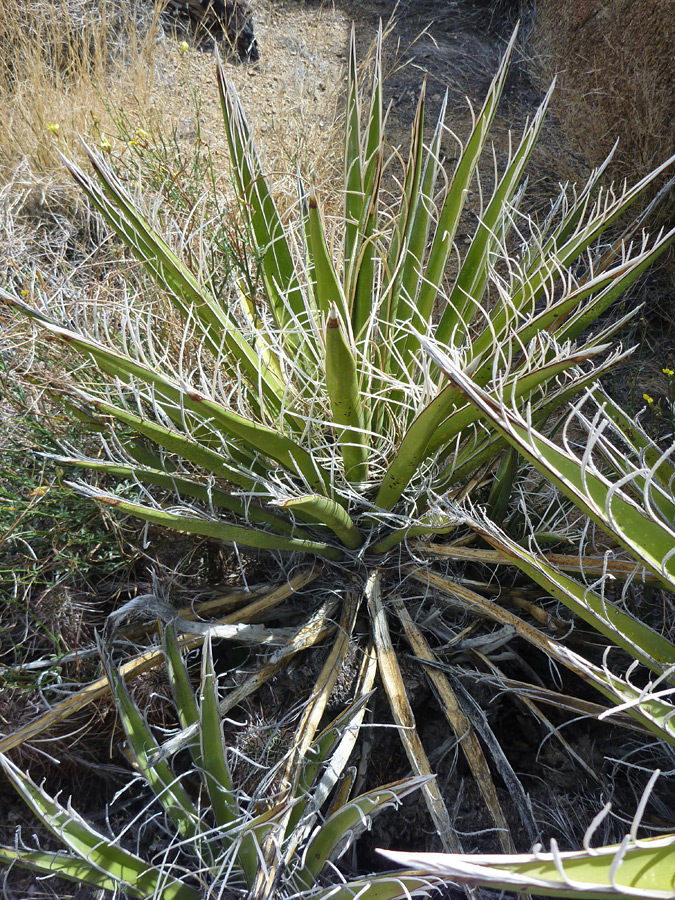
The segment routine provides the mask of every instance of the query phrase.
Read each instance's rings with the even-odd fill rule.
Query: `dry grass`
[[[0,227],[14,242],[14,258],[43,245],[44,230],[51,232],[47,243],[63,245],[65,232],[71,232],[80,212],[57,150],[80,162],[83,158],[80,137],[97,146],[104,146],[118,162],[137,162],[128,145],[138,131],[147,133],[168,167],[180,155],[186,171],[166,171],[159,176],[185,181],[198,140],[209,151],[222,186],[227,182],[226,149],[214,74],[213,54],[186,23],[160,14],[161,6],[148,0],[40,0],[30,3],[6,0],[0,20],[0,177]],[[333,184],[335,145],[332,126],[336,118],[345,65],[343,51],[349,28],[347,15],[328,8],[317,15],[315,33],[292,32],[292,22],[280,31],[273,4],[262,2],[256,6],[256,32],[265,50],[259,67],[229,66],[229,72],[255,115],[254,125],[263,148],[271,154],[270,168],[294,174],[296,160],[308,166],[311,159],[318,183]],[[37,228],[33,241],[24,228]],[[192,185],[192,190],[209,188],[209,184]]]
[[[31,296],[38,286],[49,295],[114,305],[120,295],[120,248],[107,242],[108,229],[89,208],[73,185],[57,150],[88,168],[80,139],[105,150],[131,190],[144,200],[148,209],[162,209],[162,231],[168,231],[167,219],[176,218],[175,235],[182,235],[182,250],[190,253],[190,242],[199,249],[201,232],[232,202],[225,136],[216,85],[213,53],[187,21],[160,15],[162,5],[145,0],[37,0],[30,4],[9,0],[0,19],[0,46],[12,49],[0,61],[0,259],[0,280]],[[282,21],[274,4],[262,0],[256,5],[255,30],[263,51],[257,67],[231,64],[227,71],[243,97],[269,170],[286,176],[288,204],[294,204],[296,162],[312,174],[319,190],[338,197],[335,161],[341,150],[336,130],[346,60],[344,52],[350,25],[347,14],[326,6],[313,15],[314,27],[309,29],[299,10],[284,9]]]
[[[148,101],[154,78],[152,56],[160,34],[157,11],[130,0],[104,0],[100,5],[77,0],[41,0],[30,4],[8,0],[0,20],[0,39],[4,50],[0,70],[0,171],[13,170],[21,159],[26,159],[31,168],[42,176],[61,167],[54,150],[74,147],[79,134],[90,135],[98,122],[106,125],[106,109],[124,97],[133,96],[140,105]]]
[[[549,83],[553,75],[558,79],[552,109],[566,140],[587,165],[599,165],[619,141],[608,175],[611,180],[634,182],[655,168],[672,154],[674,149],[673,116],[675,21],[675,7],[660,0],[643,0],[630,4],[589,0],[572,5],[569,16],[560,17],[560,4],[552,0],[542,0],[537,5],[537,15],[531,41],[543,83]],[[671,222],[675,213],[675,194],[674,190],[655,218],[650,219],[651,228]]]

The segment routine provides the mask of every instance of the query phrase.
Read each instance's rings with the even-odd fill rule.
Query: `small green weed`
[[[0,637],[0,682],[22,683],[27,688],[33,686],[30,662],[39,657],[49,660],[74,651],[92,636],[93,620],[89,618],[94,583],[98,594],[107,580],[120,583],[119,573],[128,571],[133,558],[126,549],[122,529],[107,516],[100,514],[65,486],[63,469],[41,458],[40,452],[56,449],[54,434],[23,406],[21,396],[6,396],[4,401],[15,400],[11,415],[15,430],[34,448],[28,452],[15,444],[11,434],[3,450],[3,461],[0,467]],[[82,435],[74,435],[72,423],[69,438],[82,443]],[[42,683],[49,674],[40,668],[40,678]]]

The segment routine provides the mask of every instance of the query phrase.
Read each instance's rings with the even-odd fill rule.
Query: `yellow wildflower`
[[[647,403],[650,406],[652,406],[654,402],[653,398],[649,395],[647,393],[643,393],[643,398]]]
[[[666,376],[671,377],[675,375],[675,371],[673,369],[667,368],[663,368],[662,371]]]
[[[112,149],[112,145],[105,135],[101,137],[100,145],[101,149],[105,152],[110,152]]]
[[[189,46],[187,42],[188,41],[183,40],[179,47],[179,52],[181,56],[185,55],[185,53],[189,50]]]
[[[60,125],[57,123],[51,123],[47,125],[47,130],[57,135],[60,130]]]

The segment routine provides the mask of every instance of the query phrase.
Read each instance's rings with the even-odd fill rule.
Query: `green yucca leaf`
[[[151,732],[131,697],[124,680],[103,653],[104,661],[112,692],[136,765],[164,808],[167,814],[173,821],[182,837],[186,839],[194,839],[204,830],[197,809],[166,761],[150,761],[150,754],[159,747]]]
[[[317,199],[314,189],[310,188],[307,195],[307,247],[310,267],[314,277],[313,286],[319,313],[325,318],[330,318],[333,307],[339,309],[344,322],[348,321],[347,312],[342,290],[327,243]]]
[[[466,326],[472,321],[480,305],[489,275],[489,253],[494,250],[497,241],[505,242],[504,230],[511,212],[511,203],[542,128],[554,87],[552,83],[529,128],[525,131],[518,148],[499,182],[495,187],[492,197],[480,220],[451,292],[444,312],[435,334],[437,340],[450,342],[452,334],[456,335],[454,344],[461,343]]]
[[[410,331],[404,334],[401,355],[406,364],[411,367],[414,353],[419,345],[415,336],[415,331],[425,333],[428,327],[431,310],[421,308],[417,301],[417,295],[423,279],[423,260],[431,228],[435,189],[441,162],[441,144],[449,94],[445,92],[435,130],[426,158],[411,230],[406,248],[401,277],[400,294],[404,309],[407,305],[407,316],[404,312],[401,317],[410,323]]]
[[[424,145],[423,141],[426,80],[422,87],[412,128],[411,146],[405,173],[400,208],[397,213],[390,244],[386,268],[388,285],[380,314],[385,345],[394,338],[392,327],[399,317],[400,297],[404,268],[404,262],[418,210],[420,184],[422,175]],[[387,359],[387,370],[395,371],[396,354],[390,354]]]
[[[368,324],[376,303],[375,292],[375,264],[379,200],[384,160],[384,132],[381,65],[383,30],[380,22],[376,44],[372,90],[365,137],[365,146],[361,146],[359,167],[361,172],[363,199],[358,205],[358,192],[352,195],[353,213],[361,205],[361,215],[354,233],[354,243],[350,251],[350,264],[345,274],[347,288],[346,295],[350,310],[353,334],[357,344],[363,339],[363,330]],[[353,147],[354,139],[353,135],[350,139]],[[354,90],[358,90],[355,82]]]
[[[675,155],[642,179],[630,189],[626,189],[618,199],[599,199],[586,222],[579,222],[574,231],[563,244],[555,247],[555,252],[545,253],[520,276],[520,284],[514,284],[509,294],[508,303],[498,307],[491,319],[492,327],[491,331],[486,330],[473,344],[472,353],[474,360],[489,351],[496,340],[501,340],[511,329],[514,316],[529,316],[534,312],[535,304],[541,297],[552,280],[558,273],[577,259],[618,217],[622,215],[659,175],[675,161]],[[672,233],[666,240],[672,240]]]
[[[496,549],[510,557],[514,564],[580,617],[610,639],[613,643],[626,649],[632,657],[660,674],[665,666],[675,666],[675,646],[652,629],[602,596],[571,578],[547,563],[545,556],[532,553],[495,529],[482,526],[480,522],[474,522],[473,527]]]
[[[208,507],[212,506],[233,512],[242,519],[262,526],[266,525],[276,533],[302,539],[310,539],[307,533],[285,521],[267,510],[257,508],[249,503],[245,503],[231,493],[206,483],[201,483],[175,473],[133,465],[126,465],[99,460],[74,460],[68,457],[53,456],[52,459],[59,464],[84,467],[91,471],[101,472],[126,480],[136,480],[143,484],[153,484],[172,492],[176,495],[198,499]],[[189,458],[188,454],[182,453],[185,459]]]
[[[74,348],[84,356],[90,356],[102,370],[116,378],[132,377],[142,384],[152,385],[161,396],[176,404],[209,419],[229,437],[240,440],[248,449],[269,455],[290,470],[306,477],[309,485],[323,494],[327,477],[323,475],[307,450],[275,430],[232,411],[209,397],[197,388],[185,389],[177,379],[161,374],[157,369],[110,349],[97,341],[56,325],[44,316],[41,322],[57,339]],[[13,302],[20,303],[10,296]]]
[[[76,856],[72,858],[56,856],[65,860],[64,871],[57,873],[76,878],[77,871],[89,875],[95,870],[100,873],[101,883],[107,881],[130,888],[138,897],[160,897],[164,900],[199,900],[199,892],[179,882],[166,873],[120,847],[111,839],[91,828],[71,807],[65,808],[38,786],[3,754],[0,754],[0,762],[6,774],[32,811]],[[50,854],[41,855],[28,851],[27,864],[36,866],[42,863],[49,865],[55,858]],[[21,863],[22,851],[16,851],[17,862]],[[13,852],[3,848],[2,854]]]
[[[473,131],[457,165],[439,218],[417,302],[422,320],[428,320],[443,280],[468,190],[484,147],[503,89],[517,34],[517,28],[510,41],[497,73],[488,92],[487,98],[480,113],[477,117]],[[447,335],[446,340],[450,339],[453,335]]]
[[[621,471],[623,475],[635,470],[630,464],[626,456],[619,451],[622,446],[632,447],[643,468],[648,469],[650,502],[667,521],[675,522],[675,500],[672,495],[671,486],[675,477],[675,469],[670,454],[664,453],[644,431],[639,423],[622,410],[601,388],[596,387],[593,391],[593,398],[599,409],[611,422],[611,432],[618,437],[616,449],[610,442],[600,440],[597,444],[598,451],[609,461],[616,471]],[[644,478],[636,481],[643,497],[646,482]]]
[[[179,722],[181,728],[186,729],[196,724],[199,720],[199,711],[192,688],[189,676],[184,663],[175,625],[171,624],[162,629],[162,647],[166,663]],[[190,748],[195,762],[199,768],[203,768],[201,753],[198,742],[194,741]]]
[[[486,503],[486,512],[489,519],[498,525],[502,523],[506,517],[513,491],[514,484],[518,469],[518,454],[513,448],[509,448],[503,454],[494,477],[493,485]]]
[[[229,464],[225,453],[217,452],[174,429],[168,428],[147,417],[142,417],[125,409],[99,398],[81,393],[81,398],[98,416],[107,417],[130,427],[136,432],[152,441],[157,446],[191,463],[202,467],[213,475],[247,490],[254,489],[256,482],[255,477],[243,475],[242,468]],[[94,469],[95,465],[85,467]]]
[[[434,433],[442,422],[455,411],[461,403],[461,394],[452,387],[446,387],[427,405],[423,411],[413,422],[403,438],[391,462],[379,487],[375,502],[377,506],[383,509],[392,509],[428,454],[427,449]]]
[[[646,246],[635,255],[611,268],[595,274],[584,281],[580,286],[565,290],[560,298],[546,304],[544,309],[528,319],[523,326],[516,326],[512,339],[527,345],[537,334],[547,331],[553,333],[561,344],[565,341],[575,339],[601,315],[667,248],[675,237],[671,232],[658,238],[651,247]],[[485,384],[491,375],[491,361],[485,364],[481,370],[476,372],[474,378],[480,384]],[[483,347],[490,353],[490,347],[484,335],[474,342],[472,349],[475,359],[483,352]]]
[[[461,483],[485,466],[495,460],[508,444],[506,438],[498,432],[488,431],[486,435],[479,434],[468,442],[459,450],[452,448],[451,460],[440,474],[434,485],[436,492],[440,492],[452,485]],[[531,410],[532,423],[535,428],[541,427],[553,413],[564,407],[569,400],[594,383],[601,375],[615,367],[630,354],[629,350],[626,354],[615,354],[601,362],[584,374],[575,376],[569,385],[552,390],[547,398],[537,404],[532,403]]]
[[[194,309],[205,327],[208,341],[214,349],[219,346],[226,328],[233,324],[228,315],[200,284],[190,270],[182,262],[166,242],[142,216],[124,187],[100,153],[86,147],[91,164],[99,179],[100,187],[78,167],[66,158],[62,158],[71,175],[96,207],[132,251],[143,263],[155,279],[159,281],[183,314],[187,315],[190,309]]]
[[[447,356],[425,339],[424,347],[451,381],[513,446],[594,521],[612,536],[671,590],[675,585],[675,533],[672,528],[653,518],[622,491],[620,485],[614,485],[590,464],[589,451],[581,461],[569,451],[560,448],[528,426],[527,422],[503,405],[496,402],[461,373]]]
[[[353,483],[365,482],[368,476],[368,437],[365,431],[365,419],[362,399],[359,387],[359,376],[354,353],[348,342],[336,306],[332,305],[327,319],[325,336],[326,352],[326,389],[328,394],[335,423],[340,426],[347,426],[337,432],[336,438],[340,446],[344,464],[346,478]]]
[[[425,516],[429,523],[415,524],[393,531],[385,537],[373,544],[372,549],[375,554],[385,554],[402,542],[408,540],[432,534],[437,535],[443,535],[451,533],[457,526],[454,516],[451,521],[441,516],[435,514]]]
[[[237,377],[238,365],[244,371],[254,389],[249,392],[249,401],[256,407],[258,396],[257,388],[260,383],[267,400],[276,411],[285,388],[272,371],[261,372],[255,352],[241,335],[235,321],[209,292],[207,288],[200,285],[190,270],[180,260],[157,232],[139,214],[123,186],[101,155],[86,148],[102,187],[103,191],[76,166],[64,158],[71,174],[116,232],[143,264],[158,285],[162,288],[186,319],[194,312],[202,324],[203,341],[221,361],[230,377]],[[229,354],[223,354],[223,347],[227,348]]]
[[[317,878],[327,861],[333,858],[338,851],[344,849],[345,838],[355,839],[357,835],[367,827],[369,819],[386,808],[398,805],[402,799],[428,782],[428,778],[419,776],[388,784],[355,798],[328,818],[309,842],[304,857],[304,864],[293,876],[299,887],[308,889],[316,883]]]
[[[593,300],[588,306],[580,306],[565,323],[564,315],[558,318],[565,324],[556,330],[556,338],[561,342],[576,339],[606,311],[636,280],[641,275],[670,247],[675,239],[675,228],[659,237],[651,247],[645,246],[643,250],[632,258],[629,263],[623,263],[610,271],[607,286]]]
[[[249,526],[239,526],[220,520],[186,514],[184,510],[177,512],[126,500],[116,495],[80,483],[71,485],[80,493],[90,497],[98,503],[118,510],[159,526],[181,532],[205,536],[246,547],[274,550],[297,551],[311,553],[337,562],[343,558],[343,553],[337,548],[315,541],[292,538],[257,530]]]
[[[565,194],[561,194],[554,203],[542,229],[545,240],[532,243],[524,256],[523,267],[526,270],[534,269],[540,261],[548,255],[555,255],[558,249],[573,232],[590,208],[593,196],[600,190],[600,183],[613,157],[618,141],[617,141],[605,160],[591,172],[587,181],[580,191],[574,186],[572,203],[568,201]]]
[[[363,174],[363,187],[365,198],[374,196],[377,179],[377,171],[381,166],[381,156],[384,132],[383,103],[382,55],[383,33],[382,22],[380,21],[376,42],[370,107],[368,117],[364,148],[361,167]]]
[[[537,389],[541,388],[546,418],[568,398],[570,392],[575,395],[583,385],[582,377],[575,377],[573,383],[568,390],[552,389],[549,385],[558,383],[559,376],[587,363],[597,356],[606,352],[608,346],[588,347],[557,359],[543,364],[521,374],[517,370],[505,378],[499,388],[499,393],[515,406],[529,401],[538,412],[541,405],[536,403]],[[463,398],[457,405],[457,410],[432,431],[427,447],[427,454],[433,454],[444,446],[452,444],[458,435],[469,430],[480,418],[480,413],[470,405],[464,405]],[[598,369],[593,369],[591,377],[596,378]],[[498,391],[489,392],[493,398],[497,398]],[[426,415],[426,411],[420,417]]]
[[[244,832],[239,828],[232,827],[238,823],[243,826],[245,820],[239,805],[224,747],[216,675],[214,668],[210,637],[206,637],[202,660],[201,700],[199,711],[199,735],[202,778],[207,790],[216,824],[222,829],[222,844],[228,849],[238,840],[237,859],[249,886],[253,884],[257,866],[257,854],[254,835],[251,830]]]
[[[360,110],[356,52],[355,26],[352,24],[349,53],[349,67],[347,85],[345,144],[345,159],[344,164],[345,176],[344,221],[345,228],[344,247],[344,264],[343,280],[345,296],[350,296],[350,285],[359,228],[361,223],[364,202],[361,160]]]
[[[376,305],[376,281],[375,277],[377,250],[377,212],[383,168],[383,150],[376,152],[374,180],[370,193],[366,195],[363,218],[359,230],[360,239],[354,264],[354,275],[352,291],[349,298],[353,335],[358,346],[367,336],[367,330],[372,324],[372,315]]]
[[[350,881],[342,885],[333,885],[327,888],[314,888],[306,895],[301,893],[301,897],[307,896],[313,900],[358,900],[363,897],[369,900],[409,900],[409,898],[418,896],[433,897],[437,891],[439,882],[432,877],[413,872],[401,872],[396,874],[381,874]]]
[[[0,862],[8,866],[18,865],[44,876],[55,876],[108,891],[114,891],[119,888],[119,879],[114,875],[109,875],[90,864],[86,860],[74,857],[63,852],[51,852],[27,849],[16,850],[0,846]],[[145,896],[142,892],[128,885],[125,892],[132,897],[141,897]],[[192,900],[197,896],[196,891],[185,895],[185,900]],[[175,893],[174,897],[181,896]]]
[[[620,897],[629,897],[634,900],[670,900],[675,890],[675,835],[637,840],[631,833],[620,845],[564,852],[559,851],[554,840],[548,853],[539,848],[531,854],[505,855],[465,855],[410,853],[379,850],[387,859],[445,879],[453,883],[479,884],[498,890],[534,893],[538,896],[569,897],[581,900],[609,900]]]
[[[562,648],[571,668],[576,668],[579,675],[611,700],[613,706],[604,710],[597,715],[598,720],[608,720],[612,722],[619,720],[621,715],[626,715],[646,731],[655,735],[659,739],[675,747],[675,706],[668,700],[673,694],[673,681],[671,667],[661,670],[659,676],[639,686],[632,684],[627,673],[623,678],[609,671],[607,666],[597,666],[567,648]]]
[[[200,727],[199,731],[203,766],[203,774],[216,820],[220,826],[229,825],[239,817],[240,813],[233,792],[232,779],[223,746],[223,737],[221,727],[221,719],[218,707],[217,679],[214,668],[211,641],[208,635],[203,645],[201,686],[200,695]]]
[[[463,434],[468,434],[470,427],[480,419],[480,414],[476,409],[466,405],[460,393],[454,385],[449,385],[434,398],[414,421],[403,438],[378,491],[376,506],[391,510],[425,459],[445,446],[452,446],[453,441]],[[513,402],[519,402],[528,397],[540,386],[555,379],[567,370],[582,364],[607,348],[595,347],[547,364],[519,378],[515,378],[502,388],[507,396],[511,396]],[[487,458],[496,458],[499,449],[491,443],[485,454]],[[475,472],[482,463],[472,460],[471,467]],[[453,470],[461,464],[461,459],[454,459]],[[546,411],[550,415],[550,405]]]
[[[671,486],[674,473],[671,459],[673,448],[663,454],[644,434],[640,436],[638,423],[630,430],[630,436],[617,426],[617,419],[607,416],[607,402],[601,405],[591,422],[576,406],[574,415],[586,430],[593,445],[593,452],[606,463],[607,473],[611,472],[612,479],[620,479],[624,491],[639,504],[644,506],[652,516],[668,525],[675,523],[675,500]],[[601,391],[594,391],[595,396],[602,396]],[[626,451],[631,448],[631,455]]]
[[[236,180],[240,204],[244,217],[248,222],[256,246],[262,253],[261,267],[271,311],[278,327],[285,335],[289,348],[297,348],[298,342],[294,321],[303,318],[306,311],[305,298],[300,285],[282,221],[260,165],[245,114],[233,85],[229,84],[219,58],[217,71],[220,99],[227,136],[233,173]]]
[[[305,275],[316,321],[312,323],[318,330],[321,325],[317,292],[317,277],[314,256],[311,250],[312,238],[310,231],[310,219],[309,196],[298,166],[296,174],[299,204],[299,210],[301,219],[304,255]]]
[[[364,542],[364,537],[343,507],[334,501],[317,495],[309,495],[280,502],[281,508],[300,511],[306,516],[331,529],[348,549],[355,550],[362,546]]]

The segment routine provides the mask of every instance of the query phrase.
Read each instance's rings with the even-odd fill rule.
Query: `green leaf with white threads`
[[[554,85],[552,84],[529,127],[523,136],[519,146],[497,186],[475,232],[450,295],[443,315],[436,331],[436,340],[449,341],[454,333],[459,337],[464,329],[456,327],[472,321],[480,304],[489,276],[489,255],[497,240],[503,240],[502,231],[512,212],[511,205],[514,195],[538,138],[548,109]]]
[[[310,187],[307,196],[307,246],[310,263],[315,279],[314,289],[319,313],[329,319],[333,306],[340,310],[340,315],[346,320],[347,309],[341,286],[328,248],[322,220],[315,191]]]
[[[260,509],[249,503],[245,503],[236,496],[229,492],[205,482],[198,482],[175,473],[133,465],[126,465],[98,460],[74,460],[68,457],[53,456],[52,459],[59,464],[83,467],[91,471],[100,472],[126,480],[136,480],[144,484],[153,484],[175,493],[178,497],[185,496],[200,500],[205,506],[225,509],[236,514],[244,521],[261,526],[268,526],[276,533],[302,539],[310,539],[308,534],[265,509]]]
[[[247,393],[252,406],[257,407],[257,386],[260,381],[267,401],[272,409],[278,410],[284,387],[272,371],[261,371],[255,351],[245,340],[232,317],[197,279],[148,222],[138,213],[120,181],[101,155],[87,148],[91,160],[103,190],[75,165],[63,158],[72,176],[103,215],[186,319],[194,312],[201,324],[203,340],[215,355],[220,357],[230,376],[235,378],[239,367],[245,371],[251,388]],[[224,345],[230,353],[221,353]]]
[[[304,864],[295,875],[294,879],[300,887],[309,888],[315,884],[318,876],[326,863],[334,857],[338,851],[343,850],[346,837],[351,842],[359,833],[367,828],[369,819],[386,808],[399,805],[402,799],[420,788],[430,780],[426,777],[417,776],[379,787],[352,800],[328,818],[309,842],[304,858]]]
[[[581,460],[568,451],[560,448],[528,426],[527,422],[506,407],[491,398],[460,372],[447,355],[425,339],[423,346],[456,387],[506,439],[513,446],[594,521],[615,539],[670,589],[675,588],[675,530],[650,516],[622,491],[620,485],[611,483],[600,471],[594,471],[588,450]]]
[[[468,191],[490,130],[504,86],[517,33],[516,29],[510,41],[497,74],[493,81],[482,109],[478,116],[472,133],[454,172],[436,228],[432,245],[427,262],[424,279],[419,292],[418,305],[423,319],[428,319],[443,280]]]
[[[629,897],[633,900],[670,900],[675,890],[675,835],[637,840],[628,834],[621,845],[589,848],[579,851],[559,851],[556,842],[552,840],[550,852],[539,848],[536,853],[507,855],[466,855],[378,851],[389,860],[444,879],[453,884],[469,884],[520,893],[524,891],[538,896],[569,897],[575,900],[610,900]]]
[[[199,717],[200,726],[199,730],[200,750],[202,763],[201,774],[208,793],[216,823],[222,830],[223,845],[227,849],[240,839],[236,857],[250,887],[253,883],[257,866],[257,855],[254,839],[251,833],[239,835],[235,826],[238,821],[243,825],[245,821],[233,783],[223,742],[222,726],[217,689],[217,678],[213,663],[211,640],[207,637],[203,649]]]
[[[103,371],[115,377],[131,376],[143,384],[152,385],[166,399],[208,418],[229,437],[240,440],[248,449],[269,455],[291,471],[303,475],[312,487],[323,493],[327,477],[323,475],[309,453],[303,448],[279,432],[230,410],[197,389],[187,389],[176,379],[107,347],[97,341],[56,325],[47,320],[43,324],[57,339],[74,348],[84,356],[90,356]]]
[[[242,211],[249,224],[257,246],[263,251],[262,269],[272,313],[278,326],[284,333],[290,348],[297,349],[299,338],[295,332],[294,321],[305,316],[305,301],[281,219],[260,164],[247,120],[233,84],[228,81],[219,58],[217,71],[220,99],[227,136],[233,173],[236,179]]]
[[[401,873],[375,875],[367,878],[352,880],[338,886],[334,885],[324,889],[312,889],[310,893],[299,895],[302,897],[306,896],[312,900],[357,900],[362,897],[366,897],[370,900],[408,900],[415,896],[431,897],[436,893],[440,880],[413,872],[399,872]]]
[[[309,495],[280,502],[280,506],[286,509],[298,510],[317,522],[330,528],[348,549],[355,550],[362,546],[364,542],[364,537],[343,507],[334,501],[318,495]]]
[[[347,84],[345,151],[344,167],[345,173],[345,190],[344,213],[345,234],[344,245],[344,270],[343,274],[345,295],[349,296],[350,292],[349,287],[356,249],[358,245],[358,234],[363,212],[364,199],[361,163],[361,147],[359,91],[357,71],[355,28],[353,23],[350,36],[349,65]]]
[[[91,828],[71,807],[65,808],[34,782],[4,755],[0,753],[0,762],[6,774],[31,809],[57,837],[77,856],[68,867],[71,877],[75,878],[78,866],[82,860],[88,873],[92,867],[116,884],[128,885],[141,897],[159,896],[164,900],[199,900],[200,893],[174,879],[167,873],[151,866],[144,860],[125,850],[109,838]],[[29,855],[29,863],[39,863],[39,857]],[[48,854],[42,861],[48,863],[54,858]]]
[[[128,742],[138,768],[184,839],[193,840],[205,831],[200,819],[199,812],[167,762],[161,761],[149,762],[150,754],[159,746],[131,697],[124,681],[110,661],[104,655],[104,661],[111,688]]]
[[[332,305],[326,325],[325,339],[326,345],[326,386],[335,423],[340,426],[347,426],[337,431],[336,437],[341,449],[346,477],[351,483],[360,483],[366,481],[368,474],[368,437],[365,431],[365,417],[359,385],[359,376],[354,353],[347,340],[336,306]]]
[[[113,508],[159,526],[181,532],[200,535],[247,547],[271,550],[284,550],[311,553],[337,562],[343,558],[343,554],[339,549],[316,541],[291,538],[258,530],[250,527],[231,524],[221,520],[204,518],[150,506],[126,500],[116,495],[105,492],[82,483],[71,484],[78,492],[105,506]]]

